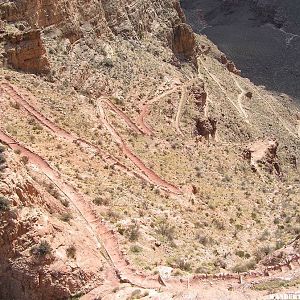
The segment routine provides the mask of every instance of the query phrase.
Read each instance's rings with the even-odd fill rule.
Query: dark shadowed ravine
[[[185,11],[188,21],[196,32],[205,34],[229,57],[231,58],[242,71],[243,76],[248,77],[257,85],[264,85],[267,89],[282,93],[285,93],[297,99],[300,104],[300,62],[299,58],[300,50],[300,19],[299,15],[300,9],[300,1],[294,0],[279,1],[271,0],[260,1],[252,0],[230,1],[208,0],[181,0],[182,6]]]

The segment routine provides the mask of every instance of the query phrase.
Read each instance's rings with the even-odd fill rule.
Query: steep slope
[[[62,299],[83,295],[82,299],[125,299],[136,296],[163,299],[204,296],[209,300],[224,295],[238,299],[261,295],[252,282],[260,284],[283,277],[291,284],[299,277],[299,223],[299,111],[288,96],[279,96],[254,85],[251,81],[240,76],[234,65],[204,36],[195,35],[186,23],[178,2],[170,1],[36,1],[22,1],[1,3],[2,27],[1,47],[2,53],[0,114],[1,118],[0,139],[5,147],[4,156],[8,163],[2,167],[1,196],[5,198],[0,206],[2,238],[0,295],[7,299]],[[166,265],[174,269],[170,277],[162,271]],[[23,194],[17,191],[20,184]]]
[[[291,0],[284,1],[270,0],[243,0],[239,1],[227,0],[223,1],[217,0],[182,0],[181,2],[187,16],[188,21],[192,26],[195,32],[205,34],[215,43],[219,46],[221,50],[233,60],[242,71],[243,75],[249,78],[257,85],[264,85],[270,90],[287,94],[295,98],[299,102],[300,97],[299,82],[299,73],[300,67],[298,58],[300,51],[300,26],[299,22],[300,2]]]

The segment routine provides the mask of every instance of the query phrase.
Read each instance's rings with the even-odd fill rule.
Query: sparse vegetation
[[[201,232],[197,233],[196,238],[196,240],[198,240],[200,244],[204,245],[202,246],[207,246],[213,244],[213,239],[210,237],[206,235]]]
[[[299,277],[291,280],[275,279],[267,281],[262,282],[254,285],[253,288],[254,289],[259,291],[263,291],[266,290],[270,292],[275,292],[281,289],[282,288],[286,288],[298,286],[300,285],[300,279]]]
[[[106,206],[110,204],[109,203],[108,199],[99,197],[95,197],[97,198],[94,198],[93,203],[98,206],[102,205]]]
[[[142,292],[140,289],[136,289],[138,290],[134,290],[129,297],[126,298],[126,300],[130,300],[141,299],[149,295],[149,292],[147,291]]]
[[[142,248],[140,246],[136,245],[132,245],[130,248],[130,251],[133,253],[138,253],[142,252]]]
[[[26,156],[22,156],[21,158],[21,162],[25,165],[28,164],[29,160],[30,159]]]
[[[236,264],[232,269],[233,272],[239,273],[246,272],[250,270],[255,268],[256,264],[255,260],[251,259],[249,260],[248,261]]]
[[[19,103],[17,102],[10,102],[10,106],[14,108],[15,109],[19,110],[21,107]]]
[[[131,242],[139,240],[138,239],[140,234],[139,229],[139,225],[135,223],[131,225],[130,225],[128,229],[126,230],[126,234],[128,237],[128,238]]]

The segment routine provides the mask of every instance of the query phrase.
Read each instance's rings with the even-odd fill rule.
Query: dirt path
[[[70,133],[56,125],[55,123],[51,121],[38,111],[26,101],[25,97],[16,87],[11,84],[7,82],[0,82],[0,89],[7,94],[10,98],[18,103],[43,126],[58,137],[62,138],[79,146],[100,157],[106,163],[114,166],[127,174],[127,175],[141,179],[149,183],[151,183],[145,175],[132,171],[112,155],[106,152],[94,145],[85,140],[80,138],[74,134]],[[35,98],[32,94],[29,98]]]
[[[274,115],[276,115],[278,119],[282,125],[288,132],[291,135],[296,138],[298,138],[298,133],[293,132],[293,131],[289,126],[274,109],[272,104],[267,100],[267,98],[262,96],[258,89],[258,88],[252,86],[248,83],[245,80],[245,84],[252,90],[253,90],[262,101],[267,104],[270,109]],[[270,97],[276,102],[278,102],[278,100],[274,97],[270,95],[267,96]]]
[[[139,115],[137,119],[137,123],[140,127],[144,134],[149,135],[154,135],[153,128],[152,130],[151,126],[146,123],[146,118],[150,113],[150,105],[151,105],[165,97],[175,92],[178,88],[177,86],[173,86],[172,88],[167,91],[164,92],[159,95],[154,97],[150,100],[147,102],[142,103],[140,107],[141,110]]]
[[[247,92],[240,84],[235,77],[235,75],[231,74],[230,74],[236,85],[241,92],[238,97],[237,101],[241,111],[242,111],[243,114],[246,121],[246,122],[250,124],[249,118],[247,113],[244,108],[242,104],[242,100],[244,99]]]
[[[69,184],[64,181],[60,173],[52,168],[43,158],[23,146],[0,130],[0,141],[9,146],[12,150],[19,151],[22,156],[28,157],[28,162],[34,165],[49,178],[54,185],[66,196],[84,221],[88,230],[94,238],[98,248],[102,249],[103,256],[107,258],[113,266],[118,278],[122,281],[130,283],[133,285],[145,288],[158,288],[161,286],[155,277],[137,274],[134,270],[132,270],[123,254],[121,253],[116,234],[102,219],[94,210],[91,206],[92,201],[78,192]]]
[[[208,70],[208,69],[201,58],[202,57],[198,57],[198,61],[200,61],[201,65],[202,65],[206,72],[211,78],[218,86],[224,95],[225,97],[239,113],[244,120],[248,123],[249,122],[245,117],[244,113],[239,106],[237,106],[233,100],[228,96],[226,91],[219,81],[217,77]]]
[[[131,151],[115,129],[108,120],[103,107],[101,103],[98,106],[98,110],[103,124],[111,135],[120,148],[124,154],[126,156],[147,176],[152,183],[173,194],[182,194],[182,191],[174,185],[164,180],[154,172],[150,169]]]
[[[160,289],[162,285],[159,282],[157,276],[151,275],[132,269],[123,253],[120,250],[117,233],[109,227],[95,211],[92,206],[92,201],[86,196],[77,191],[74,187],[65,181],[60,173],[54,169],[40,156],[25,147],[2,131],[0,129],[0,141],[8,145],[13,151],[20,151],[21,156],[27,156],[29,163],[35,166],[48,177],[51,181],[62,193],[66,195],[84,222],[87,228],[93,237],[97,246],[112,265],[113,269],[120,281],[129,283],[135,286],[154,289]],[[261,279],[267,276],[276,276],[283,271],[291,270],[292,266],[291,263],[295,261],[298,265],[293,267],[299,269],[299,261],[300,256],[294,255],[291,259],[284,264],[266,268],[261,271],[252,271],[240,274],[233,273],[213,275],[207,274],[190,275],[186,277],[172,277],[167,283],[167,289],[176,291],[190,288],[201,289],[200,283],[204,281],[208,282],[212,281],[217,285],[222,282],[237,282],[241,276],[246,280]],[[122,139],[107,120],[103,108],[99,106],[102,120],[105,125],[124,152],[124,154],[130,156],[135,163],[150,175],[153,180],[158,180],[158,183],[163,185],[167,188],[175,188],[174,186],[167,183],[146,167],[143,164],[126,146]],[[51,130],[56,130],[53,126]],[[52,126],[54,124],[47,124]]]
[[[101,101],[106,104],[109,108],[122,118],[128,126],[130,128],[135,132],[138,134],[143,134],[143,131],[138,128],[125,113],[118,108],[113,104],[106,98],[101,98]]]
[[[178,133],[183,136],[183,134],[180,128],[180,118],[182,110],[183,105],[185,100],[187,96],[187,89],[185,85],[181,87],[181,95],[180,99],[176,116],[175,123],[175,127]]]

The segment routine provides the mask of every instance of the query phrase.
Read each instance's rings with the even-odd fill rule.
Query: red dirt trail
[[[110,133],[124,154],[126,156],[149,178],[153,184],[155,184],[168,191],[171,193],[176,194],[182,194],[182,191],[174,185],[164,180],[158,175],[150,169],[131,151],[112,125],[111,125],[106,116],[103,107],[99,103],[98,107],[100,115],[102,122],[107,129]]]
[[[142,174],[130,170],[123,164],[117,159],[110,154],[105,152],[99,148],[90,143],[85,140],[78,137],[74,134],[70,133],[63,129],[58,126],[43,115],[39,112],[32,106],[26,101],[24,95],[21,94],[16,87],[11,84],[7,82],[0,82],[0,88],[12,99],[21,105],[28,113],[36,118],[40,123],[57,136],[79,145],[89,150],[102,158],[105,162],[116,165],[118,167],[129,175],[134,176],[147,182],[152,184],[156,184],[152,179],[148,177],[146,173]],[[125,121],[132,126],[133,122],[122,112],[122,117],[125,116]],[[131,160],[138,163],[138,168],[142,167],[141,161],[136,159]],[[122,111],[116,109],[117,115]],[[104,103],[108,104],[108,100]],[[139,130],[138,127],[134,126]]]
[[[137,119],[137,123],[140,127],[143,133],[147,135],[154,135],[153,129],[152,129],[150,125],[146,123],[146,118],[150,113],[151,112],[149,106],[167,96],[175,92],[178,88],[177,86],[176,86],[164,92],[159,95],[152,98],[151,100],[141,104],[140,108],[141,110],[139,115]]]
[[[72,186],[64,181],[60,173],[52,168],[43,158],[21,145],[16,141],[0,130],[0,141],[8,146],[15,151],[20,151],[20,154],[28,157],[28,162],[38,167],[60,191],[66,195],[86,224],[98,247],[101,245],[109,259],[117,276],[121,282],[126,282],[139,287],[151,289],[160,289],[162,285],[156,276],[143,273],[135,270],[131,268],[128,261],[120,249],[116,232],[109,227],[94,210],[91,206],[91,200],[84,196]],[[274,276],[286,269],[291,270],[294,266],[290,263],[295,262],[299,264],[300,255],[294,255],[285,263],[266,268],[262,271],[251,271],[239,274],[235,273],[219,274],[204,274],[192,275],[188,277],[172,277],[167,283],[166,288],[176,291],[188,288],[202,288],[198,285],[204,281],[211,280],[217,283],[217,281],[235,282],[243,277],[244,280],[251,280],[264,277],[269,276],[272,271],[277,273],[270,276]]]
[[[95,211],[92,206],[92,201],[88,197],[83,195],[72,186],[64,181],[60,173],[52,168],[43,158],[25,147],[2,131],[0,129],[0,141],[9,146],[12,150],[19,151],[21,155],[28,157],[28,162],[38,167],[60,191],[66,195],[79,214],[85,222],[95,241],[98,246],[102,245],[103,249],[119,279],[123,282],[127,282],[133,285],[145,288],[152,288],[157,289],[161,288],[161,284],[156,276],[149,275],[132,269],[125,256],[120,250],[117,233],[109,227]],[[264,277],[269,275],[274,276],[286,269],[289,270],[296,266],[291,265],[295,262],[299,265],[300,255],[294,255],[288,260],[282,264],[264,268],[262,271],[251,271],[239,274],[235,273],[217,274],[205,274],[191,275],[188,277],[172,277],[167,283],[167,288],[174,290],[185,289],[188,287],[199,288],[199,284],[204,281],[211,280],[216,281],[234,281],[239,280],[241,276],[246,280],[251,280]],[[133,154],[106,118],[103,108],[99,104],[99,110],[101,115],[101,119],[124,153],[142,170],[146,171],[148,176],[155,182],[174,193],[178,193],[179,189],[163,180],[151,170],[146,167],[140,159]],[[38,119],[43,124],[57,134],[56,130],[61,129],[37,112],[27,103],[28,111]],[[75,141],[82,143],[90,147],[90,144],[79,140],[74,136],[63,130],[59,130],[58,135],[68,139],[73,142]],[[18,99],[13,92],[10,92],[12,98],[22,105],[25,104],[23,99],[18,95]],[[8,87],[4,89],[8,94]],[[33,110],[31,113],[28,109]],[[1,86],[3,90],[3,82]]]

